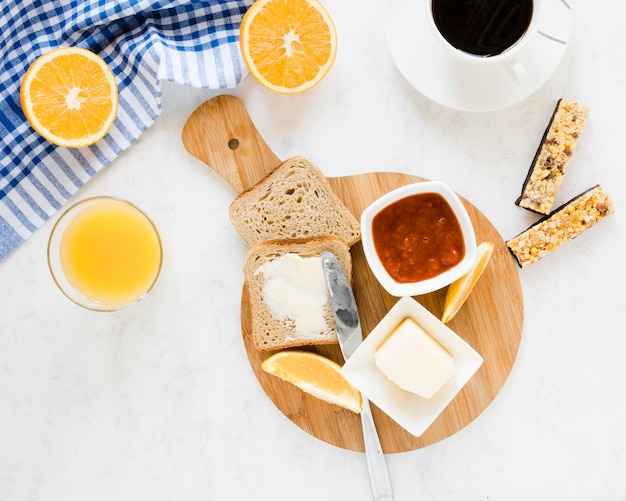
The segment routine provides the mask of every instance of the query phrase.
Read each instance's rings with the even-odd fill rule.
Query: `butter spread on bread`
[[[309,239],[268,241],[252,246],[246,256],[244,275],[248,288],[250,302],[252,339],[256,348],[261,351],[267,351],[300,346],[337,343],[337,336],[328,293],[326,289],[320,260],[319,269],[320,276],[316,273],[311,273],[316,281],[323,280],[323,293],[319,284],[314,285],[301,281],[293,279],[293,269],[284,269],[299,260],[303,262],[316,263],[322,251],[329,251],[337,256],[348,276],[353,272],[349,248],[344,242],[334,237],[318,237]],[[289,291],[276,293],[271,290],[279,286],[281,276],[288,276]],[[310,297],[316,305],[306,304]],[[322,292],[324,296],[323,304],[319,304],[320,299]],[[316,258],[311,261],[306,261],[310,258]]]
[[[237,231],[250,246],[266,241],[280,239],[299,239],[323,236],[335,236],[350,246],[359,241],[361,236],[359,222],[338,197],[321,170],[306,158],[298,156],[285,161],[254,186],[240,194],[229,206],[229,216]]]
[[[262,299],[274,317],[282,321],[294,321],[294,336],[313,336],[322,331],[326,328],[325,314],[324,307],[328,298],[328,294],[320,256],[303,257],[296,253],[288,252],[272,260],[268,259],[255,271],[255,275],[262,274],[264,281],[262,292]]]

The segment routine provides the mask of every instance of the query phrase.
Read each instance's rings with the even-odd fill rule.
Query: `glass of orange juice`
[[[80,201],[69,208],[62,214],[52,229],[48,245],[48,264],[54,280],[62,292],[75,303],[89,309],[99,311],[115,311],[137,302],[152,290],[160,274],[163,258],[162,243],[156,226],[139,208],[125,200],[107,196],[99,196]]]

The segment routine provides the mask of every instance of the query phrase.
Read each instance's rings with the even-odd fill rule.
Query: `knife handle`
[[[362,425],[366,457],[373,497],[374,501],[393,501],[392,489],[389,475],[383,451],[373,418],[369,402],[364,396],[363,398],[363,404],[361,413],[360,413]]]

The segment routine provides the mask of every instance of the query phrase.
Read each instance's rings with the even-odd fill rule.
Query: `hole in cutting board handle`
[[[239,141],[237,140],[239,139],[233,138],[229,140],[228,145],[229,149],[235,151],[233,150],[237,150],[239,146]]]

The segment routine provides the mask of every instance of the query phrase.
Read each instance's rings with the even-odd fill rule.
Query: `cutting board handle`
[[[275,155],[262,138],[253,123],[242,101],[234,96],[221,95],[206,101],[191,114],[182,129],[182,141],[188,152],[208,165],[221,175],[239,194],[251,187],[263,178],[281,163],[280,159]]]

